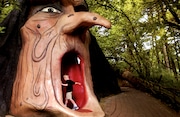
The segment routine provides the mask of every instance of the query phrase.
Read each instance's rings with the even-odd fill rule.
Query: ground
[[[117,95],[110,96],[102,99],[100,103],[105,113],[105,117],[180,117],[180,112],[178,113],[173,110],[159,100],[153,97],[149,94],[144,92],[142,92],[133,88],[127,87],[121,87],[122,93],[121,93]],[[14,117],[9,115],[8,115],[5,117]]]
[[[180,117],[180,113],[178,113],[171,109],[166,105],[159,100],[153,97],[149,94],[144,92],[142,92],[133,88],[127,87],[121,87],[122,93],[121,93],[117,95],[111,96],[101,99],[101,105],[106,115],[105,117]]]

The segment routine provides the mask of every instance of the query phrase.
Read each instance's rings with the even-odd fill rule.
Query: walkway
[[[117,95],[104,98],[101,101],[101,105],[106,115],[105,117],[180,117],[180,113],[178,114],[169,108],[159,100],[154,98],[150,95],[146,93],[142,92],[132,88],[126,87],[121,87],[122,93],[121,93]]]

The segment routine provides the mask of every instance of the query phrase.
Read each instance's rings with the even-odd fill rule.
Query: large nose
[[[64,24],[60,26],[62,27],[61,29],[61,33],[67,34],[72,33],[81,28],[84,29],[88,29],[93,26],[95,25],[99,25],[103,26],[107,28],[110,28],[111,27],[111,23],[108,20],[101,16],[95,13],[85,12],[75,12],[71,14],[67,14],[62,17],[62,20],[60,20],[59,24]],[[63,21],[64,23],[61,22]]]

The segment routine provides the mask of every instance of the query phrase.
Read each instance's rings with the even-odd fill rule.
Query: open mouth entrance
[[[72,51],[65,54],[62,59],[61,68],[61,80],[63,84],[67,84],[67,83],[63,77],[64,75],[68,75],[69,76],[69,80],[72,80],[73,82],[77,82],[81,84],[76,84],[72,85],[72,98],[79,108],[80,109],[84,106],[87,100],[85,89],[84,82],[84,61],[82,57],[76,52],[74,51]],[[63,99],[65,105],[66,98],[66,94],[68,86],[63,86]],[[73,109],[73,103],[69,100],[68,99],[67,107]]]

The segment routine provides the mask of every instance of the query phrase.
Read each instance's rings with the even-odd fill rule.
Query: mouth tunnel
[[[73,86],[72,97],[75,102],[79,108],[80,110],[86,103],[87,99],[86,92],[84,84],[84,61],[82,57],[76,52],[74,51],[72,51],[65,54],[62,59],[61,68],[61,80],[63,84],[66,84],[65,79],[64,81],[63,75],[69,75],[70,80],[81,83],[80,85],[74,84]],[[66,92],[66,86],[63,86],[63,101],[65,104]],[[73,107],[72,103],[69,100],[67,106],[68,107],[72,109]]]

